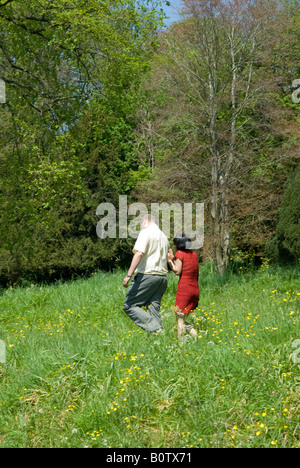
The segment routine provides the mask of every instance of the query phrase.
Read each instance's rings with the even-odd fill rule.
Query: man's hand
[[[135,274],[134,273],[144,255],[144,253],[140,251],[137,251],[134,256],[130,267],[128,271],[128,275],[124,278],[123,283],[124,288],[128,288],[128,285],[131,279],[130,275],[131,276]]]
[[[124,288],[128,288],[129,283],[131,279],[130,277],[126,276],[123,281],[123,286]]]

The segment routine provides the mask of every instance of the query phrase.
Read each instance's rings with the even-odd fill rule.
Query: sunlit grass
[[[192,320],[200,334],[197,341],[189,337],[179,342],[176,336],[176,325],[172,309],[178,280],[173,276],[169,276],[169,287],[163,299],[162,312],[165,335],[153,336],[143,332],[130,321],[122,310],[125,293],[122,286],[123,273],[95,273],[90,279],[49,286],[32,285],[26,288],[7,289],[0,297],[0,337],[6,344],[7,364],[0,366],[0,447],[276,447],[299,447],[299,365],[293,358],[293,342],[300,337],[299,323],[300,301],[299,268],[271,269],[265,266],[258,272],[245,272],[222,279],[217,278],[208,264],[200,268],[201,300]]]

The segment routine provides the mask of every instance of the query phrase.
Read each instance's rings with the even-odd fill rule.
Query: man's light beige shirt
[[[169,243],[167,238],[155,223],[141,230],[133,250],[134,254],[138,251],[145,253],[136,271],[138,273],[146,274],[167,275],[167,256],[169,247]]]

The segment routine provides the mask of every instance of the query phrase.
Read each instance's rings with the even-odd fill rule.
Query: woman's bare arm
[[[175,260],[169,260],[169,262],[168,262],[173,272],[178,276],[180,276],[182,272],[182,261],[180,259],[176,258],[173,259]]]

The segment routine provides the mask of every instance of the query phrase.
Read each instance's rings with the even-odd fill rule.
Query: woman
[[[168,262],[171,269],[176,275],[180,276],[180,280],[178,286],[174,310],[177,317],[178,331],[178,338],[181,338],[183,330],[187,330],[193,337],[198,337],[196,330],[186,321],[189,314],[198,306],[199,296],[199,286],[198,282],[199,270],[199,264],[197,254],[188,248],[191,242],[189,238],[183,234],[184,235],[175,237],[173,241],[177,250],[175,257],[172,249],[169,250],[168,257]]]

